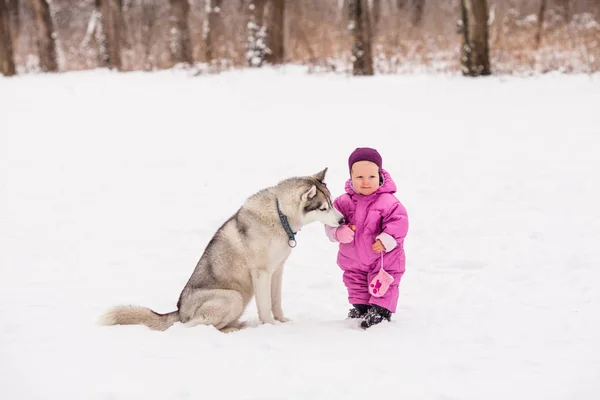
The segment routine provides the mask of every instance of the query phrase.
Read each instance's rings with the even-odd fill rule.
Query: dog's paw
[[[275,316],[275,319],[280,322],[285,323],[291,321],[291,320],[282,315],[283,316]]]
[[[231,326],[220,329],[220,331],[223,333],[229,333],[236,332],[240,330],[240,327],[236,326]]]

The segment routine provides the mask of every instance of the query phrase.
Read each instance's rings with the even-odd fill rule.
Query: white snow
[[[32,75],[0,80],[0,399],[349,399],[382,396],[392,399],[471,400],[597,399],[600,392],[600,128],[598,123],[600,76],[546,76],[471,79],[454,76],[407,75],[354,78],[338,75],[306,75],[301,68],[249,70],[194,77],[184,71],[120,74],[102,70],[50,75]],[[399,188],[397,195],[407,209],[411,226],[405,245],[408,264],[394,321],[364,331],[345,319],[349,304],[335,259],[337,248],[325,236],[319,223],[304,227],[285,269],[283,302],[289,324],[259,325],[254,302],[243,315],[251,327],[225,335],[208,326],[185,328],[180,323],[161,333],[139,326],[98,326],[99,315],[115,304],[139,304],[161,312],[173,311],[180,291],[213,233],[251,194],[290,176],[311,174],[329,166],[328,184],[335,197],[343,192],[349,153],[357,146],[377,147]]]

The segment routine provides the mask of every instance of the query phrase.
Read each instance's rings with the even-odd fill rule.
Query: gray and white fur
[[[211,325],[224,332],[239,330],[243,325],[240,321],[240,317],[254,295],[261,323],[287,322],[282,307],[282,277],[285,263],[291,252],[288,234],[284,228],[277,209],[277,201],[281,211],[287,218],[291,228],[295,233],[304,225],[317,221],[335,227],[343,222],[343,217],[332,205],[331,195],[324,182],[326,169],[312,176],[290,178],[282,181],[275,186],[264,189],[248,198],[241,208],[218,229],[210,241],[180,295],[176,311],[164,314],[159,314],[146,307],[132,306],[117,306],[104,313],[101,322],[105,325],[143,324],[154,330],[165,330],[176,322],[182,322],[188,326]]]

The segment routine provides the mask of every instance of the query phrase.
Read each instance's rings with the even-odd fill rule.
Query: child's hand
[[[335,235],[337,239],[340,243],[349,243],[353,241],[355,233],[354,232],[348,225],[341,225],[336,229],[335,234]]]
[[[377,239],[377,240],[372,246],[372,250],[376,252],[376,253],[380,253],[386,251],[386,250],[381,240]]]

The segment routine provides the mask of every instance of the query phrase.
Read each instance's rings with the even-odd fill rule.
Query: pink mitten
[[[349,243],[353,241],[355,232],[347,225],[341,225],[336,229],[335,234],[337,240],[341,243]]]
[[[379,273],[375,276],[369,285],[368,289],[370,294],[375,297],[382,297],[387,291],[390,285],[394,280],[393,276],[388,273],[383,269],[380,269]]]

